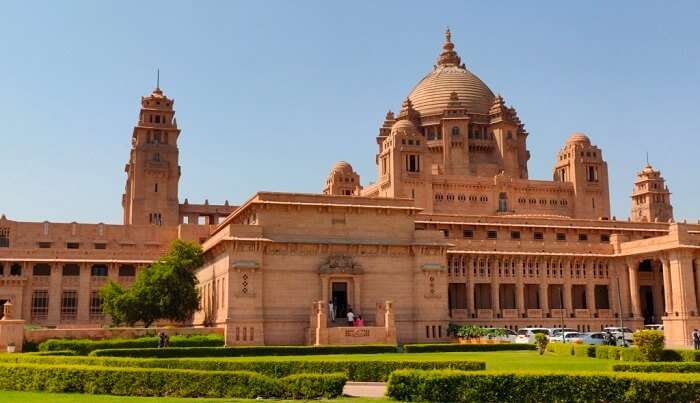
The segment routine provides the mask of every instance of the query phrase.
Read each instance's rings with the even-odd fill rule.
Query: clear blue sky
[[[351,162],[366,184],[375,179],[375,136],[387,110],[396,110],[418,80],[431,69],[442,43],[445,26],[451,26],[456,47],[467,67],[515,107],[530,133],[530,177],[550,180],[556,153],[572,131],[585,131],[602,150],[609,165],[613,212],[619,219],[629,216],[631,184],[648,150],[652,164],[661,169],[672,191],[676,218],[700,218],[699,152],[700,148],[700,1],[615,2],[451,2],[373,1],[359,2],[311,1],[210,2],[158,1],[72,1],[64,2],[4,1],[0,10],[0,212],[15,220],[52,221],[121,222],[121,204],[131,132],[138,113],[140,97],[154,88],[156,67],[161,68],[161,86],[174,100],[181,129],[181,200],[240,203],[257,190],[319,192],[329,170],[338,159]]]

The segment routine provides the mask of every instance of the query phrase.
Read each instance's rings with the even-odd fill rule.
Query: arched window
[[[459,127],[456,127],[456,126],[452,128],[452,135],[454,136],[458,136],[460,133]]]

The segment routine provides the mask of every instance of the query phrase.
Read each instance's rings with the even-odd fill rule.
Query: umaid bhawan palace
[[[126,178],[122,225],[12,221],[4,216],[0,220],[0,302],[12,300],[17,316],[31,323],[53,327],[87,327],[109,323],[102,313],[98,290],[108,279],[129,285],[138,271],[163,254],[173,239],[200,241],[205,251],[205,264],[198,271],[202,301],[193,325],[225,327],[227,344],[324,344],[445,341],[449,322],[517,329],[526,326],[565,326],[589,331],[622,324],[635,329],[646,323],[663,323],[669,345],[688,344],[692,328],[700,328],[700,225],[674,222],[669,189],[659,171],[648,165],[642,168],[632,186],[630,219],[618,220],[610,214],[608,170],[603,151],[581,132],[562,138],[562,149],[553,157],[552,180],[533,180],[528,177],[528,134],[515,109],[466,68],[455,49],[448,32],[435,66],[415,86],[396,113],[388,112],[376,135],[377,179],[365,186],[348,162],[336,163],[317,194],[259,192],[238,206],[190,203],[179,199],[178,129],[172,101],[158,87],[144,99],[131,138],[132,147],[125,166]],[[365,317],[366,328],[343,327],[347,309]],[[332,302],[339,318],[333,320],[328,304]]]

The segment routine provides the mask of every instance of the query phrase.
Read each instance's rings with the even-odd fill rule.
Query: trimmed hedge
[[[159,338],[155,336],[153,337],[145,337],[130,339],[123,339],[117,338],[100,340],[82,339],[49,339],[39,344],[38,351],[56,351],[71,350],[80,355],[87,355],[92,351],[100,349],[143,348],[154,348],[158,347]],[[189,336],[175,335],[170,338],[170,345],[174,347],[219,347],[224,345],[224,340],[222,335],[210,334],[208,335],[193,335]]]
[[[134,396],[217,397],[242,398],[301,398],[308,399],[325,397],[330,398],[341,396],[346,379],[345,374],[301,374],[286,378],[278,379],[251,372],[239,371],[208,371],[134,368],[111,368],[95,366],[42,366],[34,364],[0,364],[0,390],[66,392]]]
[[[645,363],[622,364],[614,364],[612,368],[614,372],[660,372],[683,373],[700,373],[700,363],[696,362],[643,362]]]
[[[30,352],[26,353],[27,355],[44,356],[76,356],[80,355],[75,351],[71,350],[59,350],[55,351],[44,351]]]
[[[517,344],[513,343],[493,344],[439,344],[412,344],[404,345],[403,348],[404,352],[409,353],[443,352],[481,352],[504,351],[536,350],[536,346],[533,344]]]
[[[436,371],[401,370],[393,373],[389,379],[387,395],[392,398],[401,401],[498,402],[538,402],[569,401],[583,402],[593,401],[616,402],[688,402],[700,400],[700,376],[677,374],[585,373],[553,373],[521,372],[517,373],[495,372],[470,372],[446,370]]]
[[[573,343],[564,343],[552,342],[547,345],[547,351],[557,354],[562,355],[574,355],[573,347]]]
[[[117,367],[129,367],[223,371],[250,371],[278,378],[301,373],[345,373],[351,381],[362,381],[383,382],[387,380],[391,372],[398,369],[417,369],[430,370],[435,369],[484,370],[486,366],[484,362],[474,361],[446,361],[390,360],[374,360],[370,359],[361,361],[331,360],[257,360],[195,359],[182,358],[178,359],[147,359],[96,357],[49,357],[33,355],[9,354],[0,354],[0,362],[40,364],[45,365],[71,365]]]
[[[644,361],[644,356],[637,347],[598,346],[595,346],[595,358],[608,359],[624,361]],[[664,349],[661,354],[661,362],[668,362],[681,361],[688,362],[700,362],[700,351],[690,350],[680,350]]]
[[[145,348],[130,348],[95,350],[88,355],[92,356],[144,358],[167,358],[190,357],[233,357],[256,356],[278,356],[301,355],[360,354],[397,353],[396,347],[387,345],[373,345],[363,346],[256,346],[234,347],[195,347]]]

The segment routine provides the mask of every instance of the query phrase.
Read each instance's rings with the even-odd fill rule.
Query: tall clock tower
[[[178,204],[178,185],[180,176],[179,155],[177,143],[180,132],[174,115],[173,100],[164,95],[163,91],[157,86],[150,95],[141,98],[141,108],[137,125],[134,127],[129,160],[125,167],[127,178],[126,186],[122,201],[124,216],[124,224],[141,225],[179,225]]]

